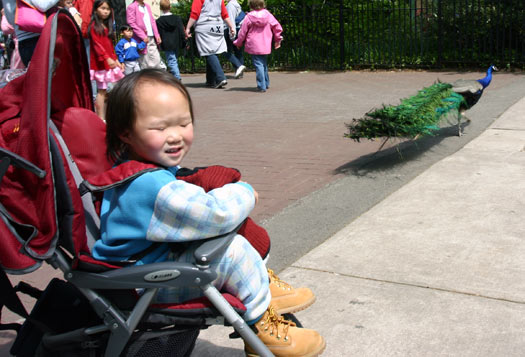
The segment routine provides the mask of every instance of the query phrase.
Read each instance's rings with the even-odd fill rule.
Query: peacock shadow
[[[335,174],[342,174],[363,177],[378,172],[391,170],[412,160],[418,159],[424,154],[432,151],[436,146],[440,144],[446,139],[458,139],[458,127],[457,122],[444,127],[439,130],[432,136],[426,136],[414,139],[402,141],[395,145],[383,149],[385,142],[383,142],[380,148],[375,152],[361,156],[337,168],[332,172]],[[460,125],[462,131],[470,124],[470,120],[464,116]],[[400,140],[394,138],[384,140]]]

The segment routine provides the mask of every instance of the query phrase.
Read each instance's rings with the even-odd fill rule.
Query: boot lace
[[[269,336],[275,336],[279,341],[283,336],[279,332],[279,326],[284,336],[284,340],[284,341],[288,341],[289,337],[288,336],[288,331],[290,326],[294,327],[296,325],[294,322],[284,319],[281,315],[277,314],[272,306],[268,306],[268,312],[265,317],[263,321],[261,321],[260,326],[263,326],[264,331],[270,330]]]
[[[268,273],[270,278],[270,282],[272,282],[279,287],[284,289],[285,290],[291,290],[293,289],[291,285],[283,281],[276,275],[272,269],[268,269]]]

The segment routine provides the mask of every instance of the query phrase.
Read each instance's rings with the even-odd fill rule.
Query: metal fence
[[[281,49],[273,52],[269,60],[270,66],[277,69],[301,70],[306,69],[329,70],[357,67],[468,67],[487,66],[492,63],[504,67],[525,68],[525,0],[341,0],[335,3],[313,1],[305,3],[291,1],[284,7],[267,7],[282,24],[284,40]],[[180,62],[186,70],[203,70],[204,62],[192,54]]]

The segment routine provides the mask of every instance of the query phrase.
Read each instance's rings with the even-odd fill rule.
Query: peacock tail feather
[[[371,139],[382,137],[398,137],[413,138],[417,136],[428,135],[433,135],[439,128],[438,124],[442,117],[452,111],[459,111],[460,107],[466,104],[463,96],[451,90],[452,84],[438,82],[421,90],[414,96],[408,98],[402,99],[400,104],[396,106],[383,106],[383,108],[372,111],[368,113],[362,119],[353,119],[352,123],[347,125],[349,132],[344,136],[358,141],[362,138]]]

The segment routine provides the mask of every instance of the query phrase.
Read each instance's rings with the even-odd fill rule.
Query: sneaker
[[[326,344],[322,336],[315,330],[303,328],[298,328],[293,322],[286,320],[281,316],[277,314],[271,305],[263,316],[253,327],[258,337],[276,357],[284,356],[289,357],[297,356],[308,357],[318,356],[324,349]],[[257,356],[248,344],[245,343],[245,354],[249,357],[253,357]]]
[[[215,85],[216,90],[217,89],[220,89],[224,87],[226,84],[227,86],[227,80],[222,80],[222,81]]]
[[[301,288],[294,288],[289,284],[279,279],[279,277],[270,269],[268,269],[268,273],[270,280],[271,304],[277,313],[280,314],[292,313],[303,310],[313,304],[316,298],[312,291],[308,288],[303,287]]]
[[[237,79],[241,77],[243,73],[246,69],[246,66],[242,65],[238,67],[235,73],[234,78]]]

